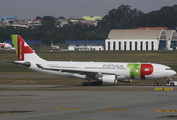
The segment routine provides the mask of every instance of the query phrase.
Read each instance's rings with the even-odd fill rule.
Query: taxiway
[[[44,90],[38,91],[32,90],[21,90],[16,91],[8,90],[0,90],[0,119],[7,120],[68,120],[115,120],[119,119],[124,120],[144,120],[166,118],[177,118],[176,111],[177,113],[177,109],[176,99],[177,101],[176,91],[103,91],[95,90],[91,91],[87,90],[60,91],[50,91]],[[27,85],[21,85],[21,87],[25,88],[30,87]],[[34,88],[43,87],[39,85],[36,85]],[[117,89],[118,86],[110,86]],[[57,86],[60,87],[70,87],[68,86]],[[149,86],[149,88],[154,88],[154,86]],[[16,87],[20,87],[18,84]],[[78,85],[73,87],[79,87]],[[95,86],[89,86],[93,88]],[[43,86],[44,87],[49,87],[49,86]],[[55,86],[50,86],[50,87],[54,87]]]

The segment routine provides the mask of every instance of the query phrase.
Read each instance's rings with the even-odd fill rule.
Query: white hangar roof
[[[174,30],[165,30],[167,37],[167,39],[173,40],[177,40],[177,32]]]
[[[174,37],[174,34],[176,34],[176,31],[175,30],[171,30],[155,29],[142,29],[144,30],[140,29],[114,29],[112,30],[111,30],[108,36],[108,39],[137,39],[135,40],[142,39],[140,40],[145,39],[159,39],[164,40]]]

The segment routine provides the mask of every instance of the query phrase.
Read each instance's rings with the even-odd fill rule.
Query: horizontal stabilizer
[[[3,62],[15,64],[22,65],[26,67],[30,67],[31,65],[31,63],[27,61],[5,61]]]

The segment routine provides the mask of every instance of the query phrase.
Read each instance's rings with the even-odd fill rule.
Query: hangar
[[[115,29],[111,30],[109,34],[107,39],[105,41],[105,49],[108,50],[168,50],[177,49],[177,33],[175,30],[171,30],[165,29],[167,30],[161,29],[151,29],[147,28],[145,29]]]

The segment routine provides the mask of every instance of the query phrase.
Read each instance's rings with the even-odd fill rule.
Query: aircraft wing
[[[112,75],[123,76],[119,74],[115,74],[110,72],[111,73],[107,72],[103,72],[99,73],[98,71],[89,71],[81,70],[83,71],[79,70],[75,70],[65,69],[49,68],[45,68],[38,64],[36,64],[38,68],[40,68],[46,70],[58,71],[72,73],[76,73],[81,75],[85,75],[93,77],[96,75],[107,74]]]

